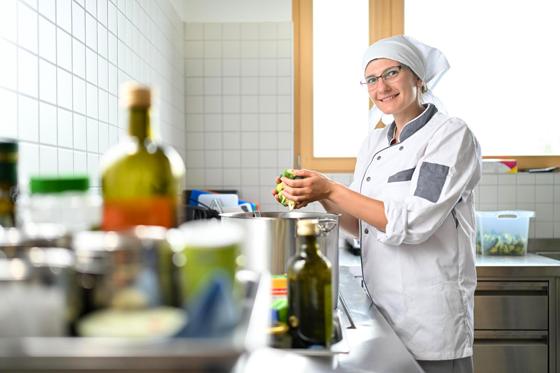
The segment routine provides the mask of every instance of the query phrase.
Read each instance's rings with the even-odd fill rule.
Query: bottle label
[[[138,198],[126,200],[122,200],[104,201],[103,214],[103,222],[102,226],[103,230],[125,230],[133,227],[137,225],[151,225],[162,226],[168,228],[174,227],[176,222],[175,213],[175,203],[174,199],[167,197],[153,197],[151,198]]]

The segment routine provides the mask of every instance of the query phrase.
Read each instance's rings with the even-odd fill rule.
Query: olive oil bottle
[[[292,348],[306,348],[312,346],[319,346],[330,347],[333,337],[333,311],[331,266],[328,260],[320,251],[317,238],[318,232],[318,221],[313,219],[298,220],[297,227],[297,234],[300,242],[297,254],[291,259],[288,269],[288,322],[292,330]]]
[[[155,225],[169,228],[177,225],[181,188],[184,175],[184,164],[180,156],[172,147],[156,143],[153,139],[150,118],[151,92],[148,87],[132,83],[128,83],[123,86],[122,101],[128,112],[128,138],[109,150],[101,160],[101,181],[103,200],[103,214],[102,229],[107,230],[125,230],[136,225]]]

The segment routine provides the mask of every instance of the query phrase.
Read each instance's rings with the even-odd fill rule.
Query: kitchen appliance
[[[269,270],[273,275],[286,273],[288,261],[296,253],[297,247],[296,225],[298,220],[305,219],[318,219],[320,231],[319,242],[321,250],[327,257],[332,265],[333,283],[333,299],[338,300],[338,267],[339,257],[338,248],[339,226],[339,216],[335,214],[311,212],[293,212],[265,212],[255,213],[251,212],[237,213],[227,213],[221,214],[222,221],[230,221],[243,227],[245,231],[244,255],[245,265],[248,269],[258,271]],[[337,300],[333,306],[337,307]]]

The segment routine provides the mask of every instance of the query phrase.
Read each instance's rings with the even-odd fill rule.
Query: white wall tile
[[[63,28],[66,32],[71,33],[72,31],[72,0],[56,0],[56,22],[59,27]]]
[[[74,148],[83,151],[87,150],[87,134],[86,117],[78,114],[74,114],[73,119],[73,140]]]
[[[109,127],[107,124],[103,123],[100,122],[98,128],[99,129],[98,134],[98,139],[99,153],[102,154],[104,153],[108,150],[109,146]]]
[[[38,58],[34,55],[20,48],[18,51],[18,88],[19,92],[35,97],[39,96],[38,95]]]
[[[86,103],[87,115],[91,117],[97,118],[98,116],[98,89],[93,85],[89,83],[86,83]]]
[[[108,49],[107,53],[108,59],[111,63],[116,64],[117,64],[118,58],[118,45],[116,36],[109,32],[108,37]]]
[[[78,151],[74,153],[74,174],[77,175],[82,175],[87,174],[87,153]]]
[[[44,145],[39,145],[39,170],[41,175],[58,175],[58,152],[56,147]]]
[[[538,203],[548,203],[552,204],[554,200],[554,186],[550,184],[542,184],[538,183],[540,184],[535,186],[535,201]]]
[[[71,111],[58,108],[57,127],[57,135],[58,137],[57,142],[59,146],[63,147],[72,148],[73,144],[73,120]]]
[[[0,88],[0,111],[3,117],[2,124],[0,127],[0,137],[14,138],[14,139],[18,137],[18,112],[17,95],[13,92],[5,90]]]
[[[57,27],[56,34],[56,43],[57,65],[69,71],[72,71],[72,41],[71,36],[61,29]]]
[[[85,3],[85,7],[86,11],[94,16],[97,16],[97,0],[86,0]]]
[[[57,89],[58,105],[71,110],[73,107],[73,79],[71,74],[59,68],[57,72]]]
[[[107,4],[108,9],[107,20],[107,26],[109,31],[116,35],[117,33],[117,9],[113,3],[113,2],[109,1]]]
[[[72,175],[74,171],[74,155],[73,151],[65,149],[59,148],[58,151],[58,175]]]
[[[22,141],[19,145],[18,174],[18,181],[20,184],[26,184],[30,176],[39,174],[39,147],[37,144],[33,144]]]
[[[88,154],[87,157],[87,169],[90,180],[90,185],[93,187],[97,187],[100,185],[99,178],[99,161],[100,157],[98,155],[94,154]]]
[[[57,49],[56,28],[54,24],[50,21],[43,17],[38,17],[39,21],[39,55],[53,63],[57,63],[56,59],[57,55]]]
[[[98,47],[98,53],[105,58],[108,58],[108,40],[107,29],[103,26],[102,25],[98,25],[98,35],[97,39]]]
[[[45,103],[41,102],[39,108],[39,139],[41,143],[57,146],[57,109],[55,106]]]
[[[96,52],[98,48],[97,43],[97,38],[98,34],[97,29],[97,22],[95,18],[88,13],[86,13],[85,18],[85,39],[87,47],[88,47]]]
[[[86,80],[91,83],[97,85],[98,83],[98,54],[88,48],[86,48]]]
[[[17,56],[17,48],[13,44],[1,39],[0,40],[0,56],[2,56],[2,67],[0,70],[0,86],[14,90],[17,89],[17,73],[18,69]]]
[[[39,139],[38,114],[38,100],[21,95],[18,97],[18,136],[21,140],[28,141],[37,142]]]
[[[74,37],[75,37],[83,43],[85,43],[85,12],[83,8],[74,1],[72,4],[72,33]]]
[[[73,73],[81,77],[81,78],[85,78],[86,74],[86,68],[85,45],[78,40],[73,38],[72,42],[72,46],[73,60],[72,65]]]
[[[17,42],[17,6],[18,4],[14,1],[0,1],[0,36],[9,40],[13,42]]]
[[[18,42],[21,47],[25,48],[33,53],[37,54],[38,50],[38,13],[23,3],[18,3],[18,14],[17,18],[18,36]]]
[[[56,104],[57,100],[57,81],[56,66],[44,60],[39,59],[39,95],[40,99],[51,103]]]
[[[225,40],[237,40],[241,39],[241,25],[238,23],[226,23],[222,25],[222,39]],[[189,24],[187,24],[188,28]]]
[[[74,111],[82,114],[86,114],[86,82],[82,79],[76,76],[73,76],[73,107]]]
[[[109,104],[107,92],[103,91],[104,90],[99,90],[98,93],[99,97],[98,101],[99,115],[99,120],[103,122],[107,122],[109,121],[108,104]]]
[[[87,118],[86,122],[87,140],[87,148],[86,148],[88,152],[93,152],[97,153],[99,150],[99,124],[97,120],[91,118]]]

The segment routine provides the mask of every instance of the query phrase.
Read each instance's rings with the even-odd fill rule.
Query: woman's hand
[[[301,208],[312,202],[327,199],[332,191],[332,189],[334,182],[323,174],[317,172],[304,169],[296,170],[294,172],[299,179],[291,179],[283,177],[279,180],[284,183],[283,193],[285,197],[295,202],[296,202],[295,208]],[[277,194],[273,196],[278,200]]]

